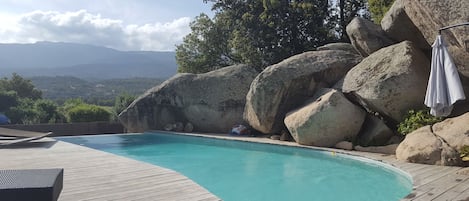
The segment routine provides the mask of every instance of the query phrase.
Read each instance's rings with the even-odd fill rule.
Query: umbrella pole
[[[464,22],[466,23],[462,23],[448,26],[444,27],[439,29],[439,33],[441,36],[441,31],[452,28],[462,26],[468,26],[469,24],[469,22]]]

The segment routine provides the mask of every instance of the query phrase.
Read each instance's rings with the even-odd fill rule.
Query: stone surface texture
[[[362,57],[349,51],[333,50],[326,50],[322,51],[312,51],[293,56],[277,64],[268,67],[255,78],[246,97],[246,107],[244,113],[244,119],[255,129],[263,133],[279,133],[284,127],[283,120],[286,113],[298,107],[311,97],[317,89],[332,86],[340,79],[354,66],[361,61]]]
[[[436,165],[446,165],[450,166],[454,165],[458,165],[462,162],[457,151],[451,147],[442,139],[433,133],[430,126],[425,126],[411,133],[407,134],[404,141],[400,143],[396,150],[396,155],[397,159],[402,160],[409,162]]]
[[[245,98],[252,81],[258,73],[254,68],[244,65],[237,65],[228,67],[202,74],[178,74],[160,85],[149,90],[144,94],[138,98],[125,110],[119,115],[119,119],[129,132],[142,132],[146,130],[157,129],[163,129],[164,125],[171,124],[174,122],[190,122],[193,126],[193,131],[215,133],[225,133],[229,131],[233,125],[243,122],[243,113],[245,105]]]
[[[355,48],[361,55],[365,57],[382,48],[390,45],[394,43],[391,39],[387,37],[385,33],[381,28],[381,27],[366,19],[358,17],[356,17],[347,25],[346,30],[352,44]]]
[[[297,143],[304,145],[309,145],[325,147],[332,147],[341,141],[350,141],[354,139],[360,130],[360,129],[365,118],[365,112],[364,110],[348,101],[341,92],[333,89],[324,89],[319,91],[314,99],[303,107],[289,113],[284,120],[286,126]]]
[[[430,69],[429,65],[429,61],[422,52],[418,49],[409,41],[405,41],[382,49],[365,58],[364,60],[349,71],[341,83],[338,84],[344,93],[351,93],[357,96],[361,100],[363,105],[368,111],[377,112],[386,117],[388,117],[397,122],[401,121],[408,110],[418,108],[424,108],[423,104],[427,85],[427,81]]]

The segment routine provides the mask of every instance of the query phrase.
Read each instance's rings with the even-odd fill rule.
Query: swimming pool
[[[303,148],[254,143],[161,133],[145,133],[145,134],[62,137],[57,139],[85,146],[150,163],[177,171],[183,174],[207,189],[225,201],[237,201],[248,200],[252,201],[299,200],[345,200],[349,201],[360,200],[384,201],[399,200],[411,192],[412,182],[408,176],[390,166],[367,160],[354,160],[358,158]]]

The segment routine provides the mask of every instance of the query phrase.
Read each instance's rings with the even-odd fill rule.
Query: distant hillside
[[[25,77],[38,76],[72,76],[88,80],[93,79],[106,79],[138,77],[167,78],[175,74],[177,69],[175,58],[175,52],[132,51],[126,52],[98,46],[68,43],[38,42],[33,44],[0,44],[0,76],[10,76],[14,71]]]
[[[113,104],[115,97],[123,93],[126,93],[137,96],[142,94],[147,90],[159,84],[164,81],[163,79],[153,78],[137,78],[115,79],[92,81],[88,81],[74,77],[66,76],[59,76],[55,77],[32,77],[26,78],[31,80],[35,86],[43,92],[43,97],[45,98],[54,100],[58,102],[62,102],[67,99],[72,98],[81,98],[89,102],[97,104],[106,105]]]

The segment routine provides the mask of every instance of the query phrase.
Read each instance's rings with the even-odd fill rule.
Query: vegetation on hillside
[[[327,43],[337,41],[348,41],[345,31],[346,25],[356,16],[369,17],[365,0],[339,0],[337,4],[331,5],[328,1],[318,0],[287,1],[273,0],[223,1],[219,0],[205,0],[212,3],[215,16],[211,20],[205,13],[198,16],[191,24],[191,33],[184,38],[183,43],[176,47],[176,57],[179,72],[202,73],[230,65],[243,63],[252,65],[256,69],[260,70],[267,66],[278,62],[293,55],[312,50]]]
[[[49,123],[83,122],[104,121],[116,120],[117,111],[121,111],[127,107],[136,97],[124,93],[120,95],[116,95],[117,98],[111,102],[116,103],[110,111],[104,107],[87,103],[83,100],[79,98],[67,98],[62,105],[60,105],[49,99],[42,98],[42,91],[38,90],[32,83],[31,80],[25,79],[15,73],[9,78],[4,78],[0,80],[0,113],[4,113],[10,120],[12,124],[26,124]]]
[[[43,97],[54,101],[60,104],[64,103],[66,99],[75,98],[80,98],[86,103],[104,106],[113,106],[115,103],[115,99],[122,94],[127,94],[131,96],[137,96],[144,93],[147,90],[163,82],[163,79],[159,78],[138,78],[116,79],[92,81],[88,81],[74,77],[66,76],[58,76],[54,77],[31,77],[32,82],[37,88],[43,92]]]

